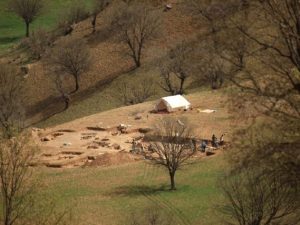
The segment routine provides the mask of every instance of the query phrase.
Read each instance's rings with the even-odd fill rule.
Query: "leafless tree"
[[[147,78],[137,82],[127,81],[129,82],[122,82],[119,86],[118,84],[117,93],[117,98],[125,105],[129,105],[141,103],[145,101],[155,94],[154,87],[154,83],[153,79],[149,78]]]
[[[245,64],[244,59],[246,52],[244,38],[237,34],[237,32],[228,23],[229,20],[239,12],[242,4],[240,0],[231,0],[227,1],[213,0],[207,0],[203,1],[199,0],[187,0],[187,5],[190,11],[195,17],[195,21],[199,21],[199,26],[201,26],[201,33],[198,37],[198,45],[195,45],[198,61],[193,62],[196,67],[195,73],[199,75],[195,78],[199,81],[200,86],[206,83],[210,83],[212,89],[218,89],[223,85],[225,78],[228,79],[234,74],[240,72]],[[244,18],[238,18],[243,22]]]
[[[8,65],[0,64],[0,121],[1,135],[5,138],[10,138],[15,132],[19,132],[23,126],[23,122],[25,114],[23,104],[25,94],[24,89],[24,79],[21,74],[16,67]]]
[[[89,17],[89,13],[86,7],[86,5],[85,1],[80,0],[76,0],[72,5],[71,7],[67,9],[66,14],[66,19],[70,25],[71,24],[78,23],[83,20]]]
[[[90,58],[88,48],[84,42],[79,40],[69,40],[64,42],[60,45],[53,49],[49,54],[47,61],[51,66],[53,71],[64,74],[70,75],[74,78],[75,82],[75,88],[70,94],[77,92],[79,89],[79,81],[80,77],[83,73],[87,71],[90,64]]]
[[[3,219],[4,225],[12,225],[17,223],[19,219],[23,217],[30,209],[30,200],[32,188],[30,184],[31,171],[29,169],[29,164],[32,160],[34,155],[34,150],[27,146],[27,137],[21,137],[19,138],[15,138],[9,139],[0,143],[1,148],[0,155],[0,170],[1,188],[3,212]]]
[[[299,53],[297,50],[299,45],[299,32],[298,25],[300,20],[297,9],[300,3],[296,0],[285,0],[280,2],[272,0],[260,1],[257,0],[253,1],[235,1],[239,4],[236,11],[223,20],[225,24],[219,33],[224,35],[221,42],[218,46],[222,46],[221,50],[218,54],[235,68],[229,78],[234,84],[248,94],[250,100],[254,100],[255,96],[259,96],[260,104],[260,109],[268,113],[280,115],[285,114],[289,117],[296,119],[300,117],[299,108],[299,82]],[[211,8],[211,3],[199,9],[199,12]],[[260,68],[260,70],[253,69],[253,64]],[[234,37],[231,42],[229,37]],[[224,39],[228,39],[227,43]]]
[[[299,39],[300,33],[299,27],[300,19],[298,10],[300,7],[299,1],[293,0],[286,0],[278,2],[271,0],[265,1],[253,1],[247,9],[250,16],[259,16],[259,21],[255,20],[256,32],[252,32],[248,24],[237,24],[236,28],[246,37],[248,41],[252,43],[256,52],[251,54],[249,58],[256,59],[259,66],[273,72],[266,74],[262,74],[257,72],[251,71],[245,74],[238,74],[232,79],[235,84],[246,91],[258,94],[263,97],[263,106],[266,110],[274,114],[285,114],[285,116],[299,120],[300,116],[300,106],[299,102],[300,94],[300,53],[299,49],[300,43]],[[244,82],[240,82],[241,79],[246,80],[252,85],[245,85]],[[256,15],[259,10],[263,14]],[[266,31],[265,27],[270,27]]]
[[[228,224],[251,225],[289,224],[296,224],[299,220],[299,211],[300,207],[298,198],[294,188],[292,188],[293,183],[283,183],[280,174],[275,174],[271,175],[252,170],[245,170],[241,173],[228,176],[223,179],[222,186],[226,199],[226,203],[223,208],[223,212],[230,217]]]
[[[168,170],[170,178],[170,190],[176,190],[175,181],[175,175],[178,169],[182,168],[187,162],[189,158],[195,154],[195,150],[192,146],[191,141],[192,135],[192,131],[191,127],[186,119],[182,118],[178,119],[170,117],[166,117],[158,122],[155,127],[154,137],[155,139],[152,144],[153,148],[153,155],[147,158],[157,165],[163,166]]]
[[[201,21],[205,27],[209,34],[216,34],[226,26],[226,20],[230,15],[234,14],[243,0],[229,0],[225,2],[221,0],[186,0],[186,4],[189,11],[197,20],[201,20]]]
[[[67,211],[61,212],[56,211],[53,203],[49,202],[50,204],[43,198],[37,201],[37,193],[38,181],[34,175],[33,170],[30,166],[34,160],[37,149],[30,140],[29,135],[23,133],[9,139],[2,140],[0,143],[0,176],[1,198],[2,212],[1,217],[1,221],[5,225],[18,225],[16,224],[33,225],[43,224],[46,225],[55,225],[62,224]]]
[[[260,128],[249,133],[249,129],[239,131],[235,136],[234,147],[229,154],[231,169],[239,174],[229,180],[225,187],[225,195],[229,203],[225,212],[235,219],[232,224],[297,224],[299,212],[299,171],[300,167],[299,158],[299,135],[295,134],[299,132],[299,95],[297,88],[299,69],[292,61],[296,59],[290,51],[297,45],[291,33],[297,30],[297,16],[294,17],[295,9],[299,3],[295,1],[247,1],[243,1],[238,12],[230,17],[226,22],[226,26],[221,29],[219,39],[215,39],[218,47],[212,54],[216,54],[232,66],[228,78],[243,92],[235,92],[232,98],[233,110],[245,108],[243,117],[261,112],[272,116],[270,123],[265,125],[268,130]],[[277,17],[282,18],[282,21],[289,21],[289,31],[282,29]],[[251,171],[257,168],[261,169],[263,175],[251,174],[242,171]],[[251,112],[248,107],[252,107]]]
[[[97,16],[109,5],[111,0],[94,0],[94,3],[92,13],[92,20],[91,22],[93,30],[92,33],[95,33],[96,31],[96,26]]]
[[[46,49],[52,45],[54,41],[55,37],[54,36],[51,32],[46,32],[45,30],[41,29],[37,29],[36,31],[32,32],[30,37],[25,40],[24,39],[24,44],[28,47],[31,54],[32,58],[39,60],[46,51]]]
[[[232,142],[233,145],[230,151],[227,152],[226,158],[231,166],[230,170],[234,172],[246,169],[258,168],[266,174],[274,174],[286,178],[286,182],[290,182],[294,184],[295,189],[299,188],[297,183],[300,179],[300,160],[295,155],[299,154],[300,143],[298,139],[294,139],[286,140],[286,136],[291,132],[295,133],[299,128],[299,124],[289,124],[293,121],[286,121],[285,125],[278,121],[272,120],[271,124],[266,123],[252,124],[245,129],[239,130],[235,132]]]
[[[190,63],[192,49],[188,42],[182,42],[169,52],[167,61],[161,66],[161,75],[162,81],[160,86],[164,90],[169,93],[173,95],[180,94],[184,94],[185,82],[190,77],[191,73],[191,61]]]
[[[128,48],[128,54],[134,61],[136,67],[141,67],[141,58],[143,54],[143,51],[149,41],[154,40],[159,34],[161,30],[161,18],[159,13],[155,10],[144,4],[135,3],[137,4],[126,5],[120,8],[118,12],[114,17],[113,21],[113,25],[121,32],[120,37],[122,42],[125,43]]]
[[[29,37],[29,27],[32,22],[40,15],[44,6],[44,4],[43,0],[10,0],[10,7],[13,12],[24,20],[26,27],[26,37]]]
[[[222,87],[224,83],[224,81],[227,75],[226,67],[224,61],[217,55],[211,53],[207,53],[198,58],[199,59],[196,65],[196,73],[195,78],[198,82],[199,85],[204,85],[209,84],[212,89],[218,89]],[[205,52],[200,52],[203,54]]]
[[[64,111],[65,109],[66,111],[69,107],[70,101],[70,96],[67,91],[66,87],[64,85],[64,75],[58,74],[54,74],[53,83],[54,81],[56,91],[60,94],[61,99],[64,101],[65,105]]]
[[[300,3],[296,0],[286,0],[280,1],[272,0],[236,1],[236,7],[229,16],[223,19],[223,24],[218,31],[218,35],[214,35],[217,48],[213,48],[213,54],[216,54],[231,66],[227,77],[237,88],[231,96],[232,110],[240,113],[242,117],[252,118],[263,114],[269,116],[268,121],[263,121],[268,130],[260,128],[254,132],[247,134],[250,128],[241,131],[236,135],[234,146],[231,150],[231,166],[234,171],[239,171],[245,169],[251,170],[258,166],[262,169],[266,177],[271,180],[276,175],[280,178],[277,182],[284,187],[288,183],[292,183],[295,187],[289,190],[299,189],[299,183],[295,182],[299,177],[299,150],[299,136],[300,104],[299,85],[300,81],[299,52],[299,11]],[[247,181],[239,185],[241,189],[251,193],[256,191],[247,187]],[[268,198],[275,203],[274,195],[283,200],[281,194],[286,194],[284,189]],[[244,224],[269,224],[267,219],[264,217],[256,223],[241,223]],[[210,1],[206,6],[201,6],[199,12],[208,10],[214,2]],[[271,219],[284,212],[285,208],[281,208]],[[242,193],[231,189],[230,194],[235,196]],[[268,181],[270,190],[278,185]],[[264,209],[264,216],[270,216],[269,212]],[[300,194],[291,192],[294,198]],[[294,223],[278,223],[279,224],[292,224]],[[270,135],[274,138],[269,139]],[[258,136],[263,137],[261,140]],[[268,189],[264,191],[268,193]]]

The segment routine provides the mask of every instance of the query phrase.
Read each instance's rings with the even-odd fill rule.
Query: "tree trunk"
[[[170,181],[171,185],[170,186],[170,190],[176,190],[175,181],[175,172],[169,172],[170,177]]]
[[[183,77],[181,78],[180,79],[180,85],[179,94],[182,95],[183,95],[184,92],[183,87],[185,80],[185,78]]]
[[[73,76],[75,80],[75,89],[69,94],[73,94],[76,93],[79,89],[79,79],[78,74],[77,76]]]
[[[78,76],[75,76],[75,82],[76,84],[75,91],[76,93],[79,89],[79,81]]]
[[[26,37],[29,37],[29,29],[30,23],[26,22],[25,25],[26,23]]]
[[[92,33],[95,33],[96,31],[96,22],[97,16],[98,15],[94,14],[92,20],[92,29],[93,27]]]
[[[139,46],[137,54],[137,67],[140,67],[141,65],[141,59],[143,44],[143,40],[140,44],[139,42]]]
[[[212,90],[216,90],[217,88],[217,86],[214,80],[213,82],[212,80],[211,85]]]
[[[11,213],[12,213],[10,201],[9,203],[8,200],[4,201],[7,203],[5,203],[5,207],[4,211],[5,209],[4,221],[4,225],[11,225]],[[3,198],[9,198],[7,195]]]
[[[136,66],[136,68],[139,68],[141,65],[140,59],[135,59],[137,58],[134,59]]]
[[[65,109],[66,111],[69,107],[70,99],[68,96],[64,95],[62,96],[64,97],[62,97],[64,101],[65,105],[64,111]]]

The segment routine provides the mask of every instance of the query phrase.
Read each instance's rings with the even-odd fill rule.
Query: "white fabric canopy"
[[[175,111],[181,109],[189,109],[191,105],[191,103],[186,100],[183,96],[179,95],[175,95],[175,96],[162,97],[156,106],[156,110],[160,111],[162,110],[166,110],[169,112]]]

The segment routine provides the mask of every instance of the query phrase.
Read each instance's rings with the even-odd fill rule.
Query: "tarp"
[[[202,109],[197,109],[198,112],[205,113],[212,113],[216,112],[216,110],[208,109],[200,110]]]
[[[159,111],[166,110],[169,112],[170,112],[182,109],[189,109],[191,105],[191,103],[186,100],[183,96],[179,95],[175,95],[175,96],[162,97],[156,106],[156,110]]]

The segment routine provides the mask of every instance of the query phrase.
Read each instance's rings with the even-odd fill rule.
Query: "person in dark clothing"
[[[222,145],[224,144],[224,138],[225,134],[222,134],[220,138],[219,144]]]
[[[214,133],[212,136],[212,147],[217,147],[217,138]]]
[[[201,146],[201,151],[204,152],[205,152],[207,146],[206,141],[202,141]]]
[[[192,142],[193,150],[196,151],[197,151],[197,140],[194,138],[193,137]]]

